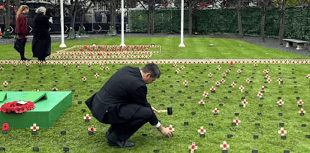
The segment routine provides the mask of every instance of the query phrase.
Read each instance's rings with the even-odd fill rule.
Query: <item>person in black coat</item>
[[[41,61],[45,61],[45,57],[49,56],[51,53],[51,38],[49,32],[49,28],[53,27],[52,26],[52,21],[49,17],[45,15],[46,11],[46,8],[44,7],[39,7],[36,11],[37,15],[35,16],[34,21],[33,36],[32,47],[33,57],[38,57],[38,60]]]
[[[157,127],[160,132],[164,135],[171,137],[173,132],[167,128],[163,127],[155,115],[155,111],[148,102],[146,98],[147,92],[146,84],[152,83],[155,79],[160,77],[160,71],[157,65],[153,63],[151,63],[144,66],[141,71],[138,67],[124,67],[116,72],[105,84],[102,88],[85,102],[88,107],[91,111],[93,116],[99,121],[106,124],[112,124],[106,134],[108,144],[112,146],[123,147],[130,147],[135,145],[131,142],[126,141],[141,127],[148,122],[152,125]]]

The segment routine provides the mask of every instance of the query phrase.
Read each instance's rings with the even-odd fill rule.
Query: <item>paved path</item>
[[[310,51],[304,50],[305,49],[297,50],[294,48],[289,48],[285,47],[285,43],[284,45],[279,45],[279,40],[274,38],[265,38],[265,42],[262,42],[260,38],[256,36],[256,37],[245,36],[242,38],[240,38],[235,35],[213,35],[215,36],[209,35],[194,35],[191,37],[220,37],[225,38],[236,39],[246,41],[257,45],[262,46],[267,48],[276,49],[287,52],[294,53],[307,56],[310,56]],[[125,33],[125,38],[128,37],[180,37],[180,34],[173,34],[157,33],[153,35],[148,34],[144,33]],[[76,39],[89,39],[94,38],[113,37],[121,37],[120,33],[116,36],[108,36],[105,34],[90,34],[88,35],[79,37],[78,35]],[[0,44],[13,44],[14,40],[15,39],[0,39]],[[51,35],[52,41],[53,42],[59,42],[62,40],[61,39],[60,35]],[[29,36],[28,43],[32,43],[32,36]],[[184,36],[189,37],[186,33]]]

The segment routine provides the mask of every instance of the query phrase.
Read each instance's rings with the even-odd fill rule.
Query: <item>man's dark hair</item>
[[[142,69],[143,72],[145,73],[149,73],[152,75],[149,77],[155,78],[159,78],[160,76],[160,72],[161,74],[159,67],[154,63],[148,63],[150,64],[146,64]]]

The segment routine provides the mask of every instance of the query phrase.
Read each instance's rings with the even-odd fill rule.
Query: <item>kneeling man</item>
[[[126,66],[116,72],[105,84],[102,88],[85,102],[88,107],[92,112],[92,115],[98,120],[103,123],[112,125],[106,133],[107,141],[109,145],[123,148],[124,147],[131,147],[135,144],[127,141],[138,129],[148,122],[152,125],[157,127],[160,132],[164,135],[171,137],[173,131],[171,131],[167,128],[163,127],[157,118],[150,104],[146,99],[147,93],[147,89],[146,84],[151,83],[160,77],[160,71],[157,65],[153,63],[151,63],[144,66],[141,70],[137,67],[132,67]]]

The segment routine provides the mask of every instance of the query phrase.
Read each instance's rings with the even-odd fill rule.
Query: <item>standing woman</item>
[[[53,27],[52,26],[52,21],[49,17],[45,15],[46,11],[46,8],[44,7],[39,7],[36,11],[37,14],[34,19],[33,37],[32,46],[33,57],[38,57],[38,60],[41,61],[45,61],[45,57],[49,56],[51,53],[51,38],[49,32],[49,28]]]
[[[31,60],[26,58],[25,58],[24,54],[25,50],[25,47],[28,36],[28,28],[27,19],[25,14],[29,12],[29,9],[27,5],[21,5],[18,10],[16,16],[16,22],[15,33],[18,34],[18,40],[16,41],[20,41],[21,46],[18,52],[20,53],[21,59],[22,60]]]

